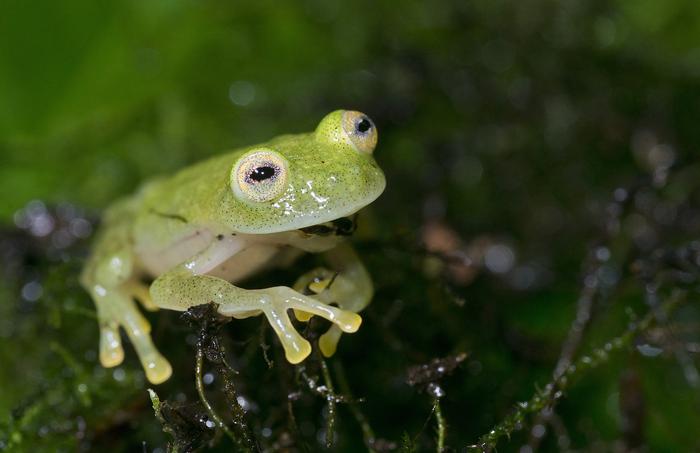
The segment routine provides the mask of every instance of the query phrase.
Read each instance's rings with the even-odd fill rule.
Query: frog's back
[[[223,193],[227,189],[230,169],[236,155],[242,152],[234,151],[213,157],[183,169],[171,176],[153,181],[143,187],[140,197],[141,212],[156,211],[170,215],[183,217],[192,222],[199,222],[206,221]]]

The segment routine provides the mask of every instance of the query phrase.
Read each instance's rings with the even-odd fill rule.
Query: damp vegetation
[[[700,132],[700,62],[695,44],[700,40],[700,3],[688,1],[496,2],[358,2],[305,1],[294,4],[187,2],[77,2],[72,9],[41,0],[44,9],[14,4],[3,10],[4,37],[0,47],[0,97],[0,381],[0,451],[290,452],[693,451],[700,449],[696,431],[700,423]],[[162,385],[150,385],[126,336],[124,364],[107,370],[99,365],[97,320],[93,304],[77,282],[104,208],[152,176],[171,172],[223,150],[310,129],[329,111],[347,107],[368,113],[380,131],[376,159],[387,175],[387,192],[358,216],[309,228],[307,234],[346,234],[366,264],[376,288],[358,333],[344,335],[333,358],[322,357],[316,342],[330,323],[316,317],[295,325],[314,348],[300,365],[289,364],[274,332],[260,316],[241,320],[220,317],[211,304],[184,311],[147,312],[154,342],[173,365],[173,376]],[[288,267],[257,275],[242,285],[248,289],[290,284],[320,262],[311,254]]]

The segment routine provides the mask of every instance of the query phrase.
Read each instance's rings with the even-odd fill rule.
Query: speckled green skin
[[[296,332],[288,317],[288,309],[293,309],[301,321],[315,314],[329,319],[335,324],[320,340],[322,352],[330,356],[335,350],[341,331],[355,332],[362,321],[356,313],[369,303],[373,290],[368,274],[352,250],[336,236],[315,236],[298,230],[351,215],[377,198],[385,187],[385,178],[372,156],[372,149],[359,149],[343,127],[343,115],[362,115],[356,112],[337,111],[326,116],[313,133],[281,136],[265,143],[236,150],[210,159],[185,169],[171,177],[152,181],[131,197],[118,202],[107,211],[91,255],[81,276],[81,282],[96,303],[100,327],[100,360],[105,367],[114,366],[122,362],[124,356],[118,329],[123,327],[134,345],[150,381],[156,383],[168,380],[172,368],[151,342],[149,325],[134,303],[137,298],[147,309],[166,308],[183,311],[192,306],[213,302],[218,304],[220,313],[238,318],[261,314],[266,316],[280,339],[290,362],[297,363],[310,354],[310,344]],[[257,149],[271,150],[282,156],[288,164],[287,177],[282,194],[266,202],[255,202],[238,195],[232,189],[232,172],[243,155]],[[297,254],[295,250],[323,253],[331,269],[320,268],[304,274],[292,289],[285,287],[251,290],[240,289],[231,283],[272,264],[291,261]],[[157,278],[148,289],[140,280],[146,275]],[[300,294],[301,289],[314,294],[313,298]],[[330,307],[331,301],[341,308]]]
[[[370,154],[358,152],[344,138],[339,124],[342,111],[336,111],[325,117],[314,133],[280,136],[268,142],[240,149],[211,159],[186,169],[146,190],[141,210],[147,210],[151,206],[168,213],[176,213],[195,223],[215,225],[223,229],[244,233],[259,234],[287,231],[325,222],[351,214],[375,199],[383,191],[385,184],[383,173]],[[231,169],[241,155],[257,148],[270,148],[283,155],[289,163],[289,182],[287,191],[276,200],[265,203],[253,203],[236,198],[228,186]]]

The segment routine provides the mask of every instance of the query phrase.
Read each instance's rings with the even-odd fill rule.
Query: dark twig
[[[307,374],[305,365],[299,365],[296,367],[298,375],[303,379],[306,385],[309,390],[325,399],[327,404],[328,419],[326,429],[326,447],[330,449],[333,445],[333,439],[335,426],[336,410],[336,404],[346,402],[348,398],[342,395],[336,395],[329,370],[323,358],[317,350],[318,358],[324,381],[324,385],[319,385],[316,376],[312,377]]]

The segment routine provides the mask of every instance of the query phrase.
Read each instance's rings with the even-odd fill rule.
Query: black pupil
[[[362,118],[357,124],[357,130],[361,133],[365,133],[369,130],[371,129],[372,125],[370,121],[366,118]]]
[[[275,175],[275,168],[268,166],[261,166],[254,169],[249,176],[250,179],[255,182],[260,182],[270,178]]]

